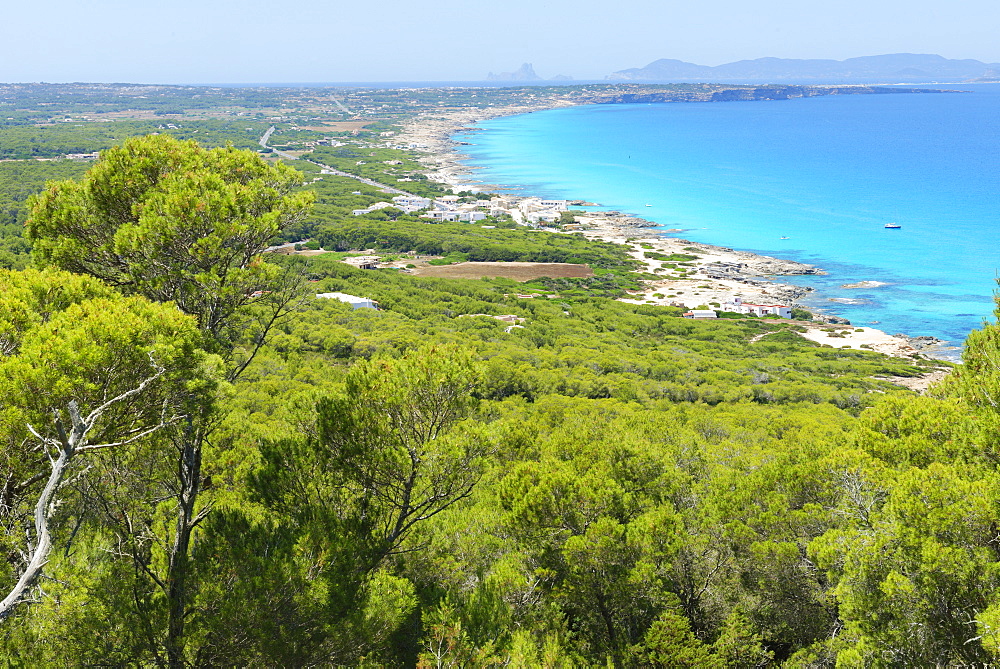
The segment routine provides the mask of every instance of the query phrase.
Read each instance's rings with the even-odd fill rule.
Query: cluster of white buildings
[[[437,222],[447,221],[458,222],[477,222],[489,217],[510,217],[518,224],[536,226],[546,222],[558,221],[562,212],[566,211],[568,204],[566,200],[546,200],[539,198],[522,198],[506,196],[495,196],[489,200],[479,200],[468,203],[460,203],[460,196],[450,195],[432,199],[413,195],[399,195],[392,198],[391,202],[377,202],[364,209],[353,210],[352,214],[356,216],[364,215],[383,208],[392,207],[409,214],[421,212],[421,216]]]
[[[548,200],[533,197],[521,199],[516,202],[516,210],[520,212],[522,220],[518,221],[537,225],[541,223],[559,221],[562,212],[567,211],[568,205],[567,200]]]
[[[457,204],[458,196],[446,196],[437,199],[433,199],[411,195],[400,195],[392,198],[392,202],[377,202],[364,209],[353,210],[352,215],[359,216],[381,209],[390,207],[398,209],[407,214],[412,214],[423,212],[420,216],[437,221],[451,221],[474,222],[485,219],[489,214],[483,211],[479,204]]]
[[[791,307],[787,305],[744,303],[741,297],[736,296],[729,302],[722,304],[719,311],[737,313],[760,317],[772,315],[791,320]],[[717,311],[710,309],[693,309],[684,313],[682,317],[694,319],[717,318]]]
[[[786,305],[744,303],[741,297],[734,297],[732,301],[726,303],[721,306],[722,311],[758,316],[776,315],[782,318],[791,319],[791,307]]]

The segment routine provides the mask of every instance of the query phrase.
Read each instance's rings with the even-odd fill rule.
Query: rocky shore
[[[643,291],[623,299],[630,302],[671,305],[692,308],[700,307],[717,308],[739,296],[744,302],[790,305],[810,292],[811,288],[782,283],[775,278],[780,276],[817,274],[823,271],[810,265],[696,242],[643,230],[641,234],[634,228],[623,228],[607,223],[582,231],[585,236],[630,247],[630,255],[644,264],[644,271],[651,274],[661,273],[667,264],[656,256],[687,256],[695,259],[685,263],[686,269],[682,276],[666,276],[662,279],[646,281]]]

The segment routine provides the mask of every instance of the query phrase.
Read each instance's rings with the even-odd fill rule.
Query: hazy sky
[[[643,66],[661,57],[709,65],[767,56],[838,59],[903,51],[1000,62],[1000,3],[996,0],[673,0],[622,0],[600,3],[584,0],[405,0],[266,2],[262,0],[49,0],[39,4],[9,0],[2,14],[4,28],[0,42],[0,81],[191,83],[406,81],[482,80],[488,72],[510,71],[529,61],[545,79],[562,73],[578,79],[601,78],[616,70]]]

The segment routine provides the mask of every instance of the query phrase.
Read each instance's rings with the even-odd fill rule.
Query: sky
[[[543,79],[563,74],[579,79],[600,79],[617,70],[643,66],[662,57],[709,65],[763,57],[841,59],[889,53],[934,53],[949,58],[971,58],[991,63],[1000,61],[1000,3],[995,0],[839,0],[820,2],[796,0],[621,0],[601,3],[585,0],[371,0],[367,2],[322,0],[288,3],[260,0],[173,0],[156,4],[147,0],[51,0],[39,5],[9,0],[3,12],[3,38],[0,42],[0,82],[260,83],[482,81],[489,72],[513,71],[527,61]]]

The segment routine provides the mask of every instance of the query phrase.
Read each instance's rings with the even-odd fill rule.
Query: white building
[[[360,269],[378,269],[380,258],[379,256],[352,256],[343,258],[343,263],[348,264]]]
[[[414,210],[427,208],[431,205],[431,201],[429,198],[407,195],[400,195],[392,198],[394,203],[401,208],[413,207]]]
[[[378,303],[368,298],[359,297],[337,292],[316,294],[316,298],[331,299],[335,299],[351,305],[353,309],[360,309],[364,308],[378,310]]]
[[[367,214],[380,209],[387,208],[396,206],[392,203],[386,202],[378,202],[371,205],[367,209],[352,210],[352,215],[357,216]]]
[[[714,310],[694,309],[682,314],[683,318],[698,319],[713,319],[718,317]]]
[[[734,297],[732,302],[726,303],[722,305],[721,310],[724,311],[752,315],[760,317],[768,315],[774,315],[784,318],[791,319],[791,307],[786,305],[742,303],[742,297]]]
[[[433,210],[422,215],[422,217],[431,219],[437,221],[449,221],[453,222],[458,221],[462,212],[446,210]]]
[[[544,222],[552,222],[560,219],[560,215],[554,211],[532,211],[525,214],[525,219],[533,223]]]

